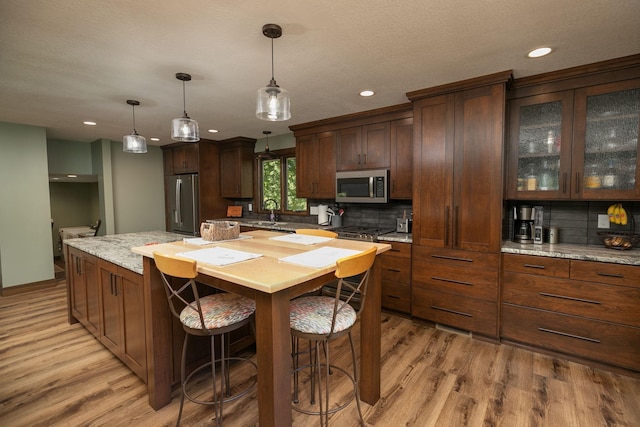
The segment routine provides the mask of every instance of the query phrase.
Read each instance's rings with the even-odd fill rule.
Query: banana
[[[626,225],[628,220],[626,211],[621,204],[619,204],[620,208],[620,224],[622,225]]]
[[[611,223],[613,223],[615,222],[614,215],[614,211],[616,206],[617,205],[614,204],[610,205],[607,211],[607,214],[609,219]]]
[[[620,204],[616,204],[614,211],[614,222],[615,224],[619,224],[621,223],[620,216]]]

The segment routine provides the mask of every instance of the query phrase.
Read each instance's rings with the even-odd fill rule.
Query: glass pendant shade
[[[134,131],[132,134],[123,136],[123,151],[130,153],[147,153],[147,149],[146,138],[138,134]]]
[[[290,105],[290,99],[288,91],[277,86],[273,80],[268,86],[262,88],[257,91],[257,100],[256,115],[259,119],[269,121],[285,121],[291,118]]]
[[[140,105],[140,102],[136,100],[126,100],[127,104],[132,106],[133,129],[130,135],[123,136],[123,151],[129,153],[147,153],[147,149],[146,138],[138,134],[135,128],[135,106]]]
[[[177,118],[172,120],[171,139],[176,141],[185,142],[195,142],[199,141],[199,130],[198,123],[194,120],[185,115],[181,118]]]

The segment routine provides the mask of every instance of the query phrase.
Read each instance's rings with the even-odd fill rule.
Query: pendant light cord
[[[137,134],[135,122],[135,105],[132,105],[132,109],[133,125],[133,133],[136,134]]]
[[[272,64],[272,81],[275,81],[274,74],[274,40],[272,36],[271,40],[272,44]]]
[[[186,81],[182,80],[183,86],[183,112],[185,117],[187,117],[186,108],[186,99],[185,86],[185,82]]]

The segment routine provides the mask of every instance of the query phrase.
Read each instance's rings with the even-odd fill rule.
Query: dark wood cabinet
[[[67,265],[69,281],[69,291],[71,314],[74,318],[84,325],[94,336],[99,337],[101,328],[100,315],[100,295],[97,271],[97,258],[73,247],[68,247]]]
[[[145,313],[142,275],[136,273],[103,260],[98,259],[98,273],[102,300],[101,315],[103,328],[100,338],[101,342],[143,380],[147,380],[146,355]]]
[[[527,78],[516,80],[509,101],[509,132],[506,194],[509,199],[535,200],[574,199],[597,200],[637,200],[640,196],[640,159],[637,141],[640,123],[640,56],[634,60],[628,58]]]
[[[336,165],[338,171],[351,170],[368,169],[389,168],[390,164],[390,126],[389,122],[382,122],[369,125],[352,127],[339,130],[336,147]]]
[[[413,184],[412,312],[414,316],[472,331],[494,338],[498,337],[497,316],[502,215],[503,143],[506,83],[511,79],[511,72],[503,72],[449,85],[408,93],[414,107],[413,122],[414,131]]]
[[[336,135],[335,131],[320,132],[322,133],[304,135],[296,139],[296,156],[297,168],[296,173],[297,197],[315,199],[331,199],[335,198],[335,145]]]
[[[404,119],[391,121],[390,126],[390,158],[391,162],[390,171],[390,199],[412,199],[413,161],[413,118]]]
[[[640,371],[640,267],[596,262],[548,258],[513,254],[503,254],[503,279],[501,335],[503,339],[567,354],[574,357],[591,360]]]
[[[165,166],[165,174],[167,171],[166,166],[170,163],[171,166],[170,175],[174,174],[197,173],[199,164],[199,151],[198,153],[199,143],[181,143],[180,145],[174,146],[164,153],[168,152],[171,154],[166,155]],[[169,158],[172,160],[169,162]]]
[[[249,198],[253,197],[253,187],[255,152],[255,139],[237,137],[220,142],[220,171],[221,193],[221,197],[234,199],[241,198]]]
[[[391,244],[392,248],[381,255],[382,287],[382,307],[388,309],[408,314],[411,314],[411,244],[407,243],[391,242],[386,242]]]

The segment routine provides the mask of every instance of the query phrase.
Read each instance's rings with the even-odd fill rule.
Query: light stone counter
[[[179,241],[189,236],[161,231],[153,231],[149,232],[144,232],[119,234],[95,237],[68,239],[63,242],[68,245],[127,269],[139,274],[143,274],[143,257],[132,252],[130,248],[159,243],[165,243]]]
[[[504,241],[502,245],[502,252],[507,253],[531,255],[579,260],[605,262],[640,266],[640,249],[636,248],[622,251],[622,250],[609,249],[603,246],[567,244],[521,244],[509,241]]]
[[[405,243],[412,244],[412,233],[401,233],[393,232],[385,234],[378,236],[378,241],[382,242],[387,241]]]
[[[239,218],[221,218],[214,221],[233,221],[238,222],[241,226],[276,231],[293,232],[297,229],[316,229],[331,230],[335,227],[329,226],[324,226],[312,223],[292,222],[285,221],[272,223],[266,220]]]

